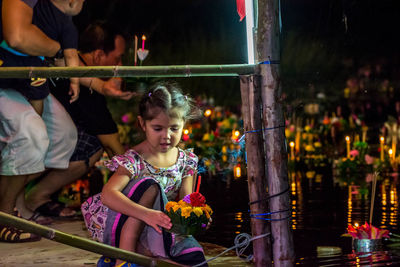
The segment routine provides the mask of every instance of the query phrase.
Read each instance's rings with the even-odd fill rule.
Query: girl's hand
[[[163,231],[159,228],[162,227],[168,229],[172,228],[172,224],[170,218],[164,213],[160,211],[149,209],[148,213],[144,218],[145,223],[154,228],[157,232],[161,234],[162,232]]]

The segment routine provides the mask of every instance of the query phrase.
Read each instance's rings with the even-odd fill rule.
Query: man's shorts
[[[83,130],[78,128],[78,140],[73,154],[71,157],[70,161],[85,161],[86,166],[89,167],[89,161],[90,157],[94,155],[94,154],[102,149],[102,146],[100,141],[96,136],[88,134]]]
[[[46,168],[64,169],[69,166],[69,160],[75,148],[77,140],[77,130],[72,120],[61,104],[51,94],[44,99],[44,108],[42,116],[38,115],[27,100],[21,94],[14,90],[0,88],[0,175],[23,175],[37,173],[42,171]]]
[[[45,98],[49,95],[50,91],[48,82],[46,78],[19,79],[15,78],[2,78],[0,81],[0,88],[12,88],[16,90],[26,97],[29,100],[40,100]],[[0,67],[27,67],[25,66],[41,67],[46,66],[43,60],[36,56],[19,56],[12,53],[0,47]]]

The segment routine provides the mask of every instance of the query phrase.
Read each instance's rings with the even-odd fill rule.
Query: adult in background
[[[118,130],[107,107],[105,96],[111,96],[126,100],[130,99],[135,93],[121,91],[121,78],[113,78],[106,80],[95,78],[80,78],[81,90],[79,99],[75,103],[70,103],[68,94],[69,84],[69,79],[60,79],[54,82],[57,86],[49,89],[65,107],[70,114],[78,129],[78,142],[67,170],[53,170],[45,175],[27,194],[25,203],[19,203],[18,208],[26,206],[29,210],[45,215],[55,217],[68,217],[75,214],[74,210],[66,208],[64,204],[51,199],[52,194],[84,175],[102,155],[104,149],[110,157],[114,155],[126,152],[119,140]],[[101,66],[122,65],[121,57],[125,51],[126,42],[123,34],[113,25],[102,22],[95,22],[87,27],[81,34],[79,44],[81,66]]]
[[[15,90],[10,90],[6,88],[0,88],[0,211],[10,214],[14,214],[17,196],[21,195],[27,182],[40,176],[45,169],[68,169],[69,161],[77,141],[77,130],[71,118],[60,103],[50,94],[44,100],[44,107],[42,117],[36,112],[25,97]],[[46,36],[39,28],[32,24],[33,8],[38,0],[0,0],[1,10],[0,42],[5,40],[10,48],[31,56],[40,56],[53,57],[60,49],[60,44]],[[38,241],[40,237],[23,231],[11,226],[0,225],[0,242],[19,242]]]

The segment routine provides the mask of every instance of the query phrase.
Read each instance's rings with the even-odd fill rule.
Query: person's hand
[[[54,58],[54,66],[57,67],[63,67],[67,66],[65,64],[65,60],[62,58],[63,59]]]
[[[137,93],[133,92],[125,92],[121,90],[122,79],[120,78],[110,78],[109,80],[105,81],[103,85],[102,92],[103,95],[108,96],[119,98],[124,100],[128,100],[137,95]]]
[[[80,89],[79,83],[79,79],[75,78],[71,78],[70,81],[70,86],[69,95],[71,95],[70,103],[72,103],[76,101],[79,97]]]
[[[210,217],[206,227],[206,231],[207,230],[210,228],[212,221],[211,217]]]
[[[162,232],[161,227],[168,229],[172,227],[171,219],[164,213],[160,211],[149,209],[147,214],[144,217],[144,219],[145,223],[154,228],[157,232],[161,234]]]

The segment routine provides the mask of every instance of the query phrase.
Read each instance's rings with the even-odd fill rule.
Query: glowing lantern
[[[234,177],[236,178],[240,178],[241,176],[241,169],[240,164],[237,164],[234,168]]]

